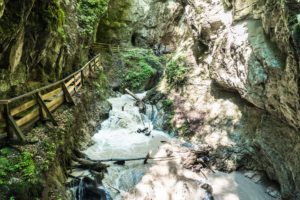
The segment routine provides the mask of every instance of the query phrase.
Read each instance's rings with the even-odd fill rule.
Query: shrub
[[[156,70],[154,69],[146,63],[140,60],[139,65],[140,68],[136,70],[129,71],[125,77],[126,85],[134,90],[138,90],[144,86],[145,85],[145,81],[150,79],[152,76],[156,74]]]
[[[175,60],[173,60],[167,63],[166,71],[165,71],[167,82],[168,83],[173,87],[178,88],[184,85],[184,84],[187,80],[187,74],[189,70],[184,61],[183,58],[179,58]]]
[[[136,48],[125,52],[121,53],[122,69],[120,70],[123,74],[122,83],[123,83],[122,88],[128,88],[133,91],[137,92],[141,91],[150,86],[151,87],[157,83],[157,81],[155,78],[159,71],[162,71],[164,58],[155,56],[151,50]]]

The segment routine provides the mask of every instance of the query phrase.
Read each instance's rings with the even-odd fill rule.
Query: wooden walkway
[[[118,53],[126,51],[129,51],[133,49],[132,47],[126,47],[118,45],[102,43],[96,43],[92,44],[92,49],[100,51],[107,51],[113,53]]]
[[[0,100],[1,113],[0,114],[0,132],[6,133],[8,139],[13,139],[15,135],[19,141],[23,142],[27,141],[23,133],[24,130],[30,127],[35,123],[40,120],[49,120],[56,126],[58,125],[52,114],[59,106],[66,102],[75,105],[73,98],[74,94],[83,86],[84,80],[90,76],[101,64],[100,59],[100,55],[97,55],[85,65],[82,68],[63,79],[56,82],[33,91],[27,93],[20,96],[16,97],[10,99]]]

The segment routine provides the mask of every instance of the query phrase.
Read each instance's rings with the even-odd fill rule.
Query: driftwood
[[[162,161],[171,160],[169,159],[174,159],[178,158],[174,156],[164,157],[151,157],[149,153],[144,157],[132,158],[115,158],[99,160],[91,160],[94,162],[117,162],[119,163],[127,161],[132,161],[143,160],[144,164],[146,164],[148,160]]]
[[[95,161],[79,158],[75,156],[73,156],[73,160],[77,162],[78,164],[73,165],[72,167],[74,168],[78,168],[92,170],[97,172],[106,171],[106,170],[108,166],[108,165],[102,163],[97,161]]]
[[[136,100],[136,106],[138,106],[139,110],[141,113],[145,113],[146,111],[146,106],[143,100],[138,97],[132,92],[128,89],[126,87],[125,91]]]

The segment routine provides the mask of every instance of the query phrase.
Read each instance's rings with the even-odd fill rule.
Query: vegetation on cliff
[[[110,75],[112,82],[116,84],[116,88],[121,91],[124,91],[125,87],[135,92],[139,92],[150,89],[156,85],[160,79],[164,68],[165,63],[165,59],[163,56],[159,57],[155,55],[152,50],[139,48],[132,48],[122,52],[117,56],[119,57],[114,57],[111,65],[113,65],[111,69]]]
[[[167,65],[165,73],[167,81],[171,88],[173,88],[173,87],[177,89],[185,84],[187,80],[187,74],[189,70],[185,62],[184,58],[180,58],[182,57],[175,59],[168,62]]]
[[[79,24],[81,28],[81,32],[85,35],[89,36],[93,35],[95,28],[99,21],[100,17],[102,17],[106,12],[109,1],[110,0],[80,0],[77,4],[77,8],[79,15]]]

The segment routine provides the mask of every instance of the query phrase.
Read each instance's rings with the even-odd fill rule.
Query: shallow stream
[[[106,191],[106,195],[101,198],[108,199],[156,199],[160,200],[169,199],[187,200],[204,198],[211,199],[207,191],[202,188],[203,184],[207,183],[212,186],[214,199],[219,200],[263,200],[274,199],[265,193],[265,188],[261,185],[255,183],[238,172],[227,174],[219,172],[215,173],[205,172],[205,175],[188,170],[183,168],[181,163],[188,149],[182,146],[183,142],[176,138],[172,138],[167,134],[159,130],[153,129],[153,122],[159,125],[160,116],[154,106],[147,105],[147,111],[145,115],[140,113],[138,107],[136,107],[134,99],[128,95],[123,95],[116,98],[110,98],[109,101],[113,105],[108,119],[101,124],[101,129],[93,137],[94,144],[86,149],[84,152],[90,159],[97,160],[116,158],[135,158],[144,157],[150,152],[152,157],[167,157],[170,151],[173,159],[149,160],[147,164],[143,164],[143,160],[125,162],[125,165],[116,165],[111,162],[107,172],[104,176],[101,188]],[[138,129],[144,129],[146,126],[151,132],[149,136],[137,132]],[[77,170],[75,175],[90,176],[89,172]],[[146,94],[137,94],[141,98]]]

